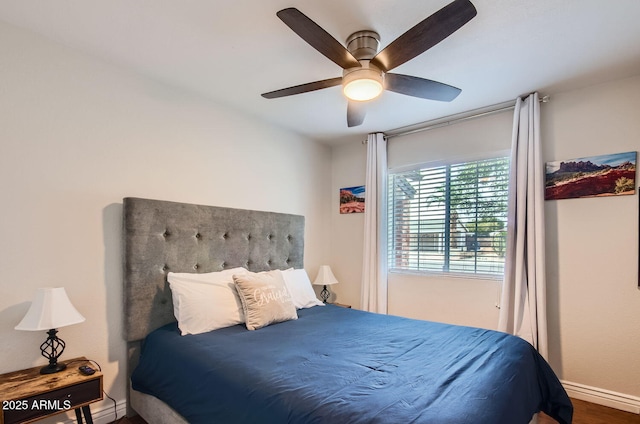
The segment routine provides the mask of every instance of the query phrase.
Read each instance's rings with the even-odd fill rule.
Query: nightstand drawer
[[[56,389],[33,396],[8,401],[4,401],[3,409],[4,424],[10,424],[21,423],[65,411],[74,409],[102,399],[102,393],[101,382],[99,377],[88,381],[62,388]]]

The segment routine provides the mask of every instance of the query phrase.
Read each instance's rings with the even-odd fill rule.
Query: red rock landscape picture
[[[587,197],[626,195],[635,194],[636,151],[618,154],[606,155],[555,162],[548,162],[546,166],[545,199],[550,200]]]
[[[358,186],[354,187],[340,188],[340,214],[359,213],[363,213],[365,206],[365,186]]]

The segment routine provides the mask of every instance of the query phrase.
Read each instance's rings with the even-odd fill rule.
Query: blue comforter
[[[176,324],[167,325],[151,333],[144,342],[139,364],[132,374],[133,389],[155,396],[172,407],[192,424],[231,423],[336,423],[375,423],[394,424],[423,423],[524,424],[530,421],[534,413],[541,410],[562,423],[570,423],[572,416],[571,402],[551,368],[532,346],[519,338],[499,332],[382,315],[328,305],[298,311],[300,319],[272,325],[252,332],[240,325],[197,335],[181,336]]]

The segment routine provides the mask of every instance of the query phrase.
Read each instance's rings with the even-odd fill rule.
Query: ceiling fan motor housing
[[[378,52],[380,44],[380,38],[379,34],[373,31],[363,30],[365,31],[359,31],[354,33],[347,38],[346,43],[347,50],[358,60],[371,60]]]

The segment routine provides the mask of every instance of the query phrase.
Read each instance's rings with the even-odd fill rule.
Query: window
[[[491,159],[424,168],[415,170],[389,173],[388,219],[389,243],[389,269],[426,272],[437,272],[500,276],[504,275],[504,259],[506,243],[506,230],[509,157],[500,157]]]

